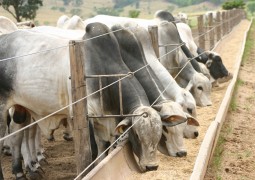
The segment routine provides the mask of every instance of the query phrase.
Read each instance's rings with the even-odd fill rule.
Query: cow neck
[[[167,12],[163,12],[163,10],[161,13],[157,14],[157,19],[158,17],[159,21],[166,21],[174,25],[174,27],[172,27],[172,30],[175,31],[175,35],[178,39],[179,44],[180,43],[184,43],[181,38],[179,32],[178,32],[176,23],[174,19],[174,18],[171,13]],[[192,54],[185,44],[181,46],[182,51],[183,51],[187,58],[194,58],[194,56]],[[196,71],[201,72],[201,71],[200,67],[198,63],[195,59],[200,59],[197,57],[195,57],[196,58],[190,61],[193,67]]]
[[[123,30],[115,33],[116,36],[120,46],[122,56],[124,61],[131,71],[134,71],[147,65],[148,64],[145,58],[145,57],[142,46],[133,33],[127,30]],[[136,73],[135,74],[136,77],[142,85],[145,90],[151,104],[155,101],[158,101],[155,103],[159,103],[164,101],[168,99],[167,98],[166,96],[162,94],[164,88],[163,86],[157,77],[152,70],[150,66],[147,66],[141,70]],[[137,36],[145,36],[141,34]]]
[[[120,51],[115,38],[112,34],[108,34],[91,40],[86,41],[85,45],[86,63],[86,73],[90,75],[126,74],[130,71],[125,64],[122,59],[120,55]],[[138,107],[141,106],[149,106],[149,101],[144,90],[135,77],[127,78],[121,81],[122,86],[122,90],[123,110],[124,113],[130,113]],[[119,93],[118,82],[105,90],[103,92],[105,107],[108,110],[114,107],[120,107],[119,102]],[[109,29],[104,25],[100,23],[92,23],[87,26],[85,35],[83,39],[88,39],[104,34],[109,33]],[[108,78],[103,78],[102,81],[103,87],[119,79],[115,77],[110,77]],[[99,90],[98,82],[89,80],[90,84],[89,84],[91,91]]]
[[[197,73],[195,69],[193,67],[189,61],[187,64],[188,59],[184,56],[186,55],[181,55],[180,58],[180,67],[184,67],[184,68],[179,75],[180,77],[180,78],[184,79],[188,81],[190,81],[194,74]]]
[[[161,44],[178,44],[181,42],[179,41],[180,37],[178,36],[176,36],[176,34],[180,35],[179,34],[177,30],[175,25],[172,23],[168,23],[162,22],[164,23],[159,24],[159,40]],[[179,51],[179,55],[178,53],[179,59],[175,61],[178,61],[178,67],[182,68],[183,67],[185,66],[185,68],[180,73],[178,78],[181,78],[186,80],[189,81],[192,76],[195,72],[195,70],[191,64],[190,62],[186,65],[186,64],[188,60],[186,56],[183,51]],[[169,48],[168,51],[175,48],[174,46],[173,46]],[[173,59],[168,59],[168,61],[173,61]],[[180,69],[179,68],[177,72],[174,73],[176,74],[178,73]]]

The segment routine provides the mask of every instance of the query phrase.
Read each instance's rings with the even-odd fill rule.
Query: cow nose
[[[195,137],[198,137],[199,134],[197,130],[196,132],[194,132]]]
[[[158,169],[158,165],[148,165],[150,166],[146,166],[146,171],[154,171]]]
[[[180,151],[176,153],[177,157],[183,157],[187,155],[187,152],[185,151]]]
[[[191,108],[187,108],[188,113],[192,115],[192,109]]]
[[[207,103],[207,106],[211,106],[212,104],[211,100],[210,102]]]

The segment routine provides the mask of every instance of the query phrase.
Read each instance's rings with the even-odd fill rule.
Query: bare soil
[[[197,118],[200,124],[199,133],[199,137],[195,139],[184,140],[188,151],[187,157],[181,158],[177,158],[161,155],[163,154],[158,153],[158,158],[160,162],[159,170],[153,172],[149,172],[142,174],[135,174],[129,179],[160,179],[164,180],[177,179],[188,179],[192,172],[193,166],[201,144],[205,134],[209,125],[214,119],[224,95],[229,82],[227,82],[220,85],[220,87],[214,88],[212,92],[212,99],[213,105],[209,107],[197,108],[198,114]],[[74,142],[67,142],[62,139],[62,133],[60,129],[55,136],[56,142],[48,142],[44,139],[44,147],[48,156],[47,161],[50,163],[43,166],[45,172],[44,179],[51,180],[68,180],[76,178],[76,171],[74,155]],[[240,50],[243,39],[244,31],[248,29],[249,21],[243,20],[227,37],[223,39],[215,51],[221,54],[224,63],[231,73],[233,70],[236,60],[236,58]],[[4,156],[2,164],[4,175],[6,180],[14,179],[14,177],[11,173],[11,157]],[[252,118],[248,121],[248,118],[237,118],[248,123],[240,123],[243,125],[238,128],[241,129],[252,124],[253,123],[249,123],[252,119]],[[254,147],[254,143],[250,142],[249,145]],[[247,146],[242,151],[248,151]],[[234,139],[240,141],[241,134],[240,137]],[[240,168],[235,170],[239,172]],[[241,107],[239,111],[243,110]],[[249,133],[245,131],[244,134]],[[233,166],[236,167],[234,162]],[[229,169],[232,173],[232,169]],[[251,112],[252,108],[250,108]]]
[[[255,109],[254,110],[255,102],[255,70],[254,72],[255,64],[255,46],[253,45],[249,55],[247,59],[243,62],[239,72],[238,81],[236,88],[235,94],[234,101],[232,101],[232,108],[230,108],[223,126],[220,138],[220,143],[217,144],[218,148],[220,146],[216,152],[213,159],[210,164],[205,177],[206,180],[217,179],[250,180],[255,179],[255,156],[254,152],[255,148],[255,142],[254,144],[255,135],[254,131],[255,129],[254,125]],[[249,37],[251,41],[255,42],[255,31],[253,27]],[[220,164],[217,167],[216,164]]]

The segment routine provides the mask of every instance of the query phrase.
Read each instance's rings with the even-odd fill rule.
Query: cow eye
[[[197,88],[202,91],[204,89],[200,86],[197,87]]]
[[[187,108],[187,111],[190,113],[188,114],[192,114],[192,109],[191,108]]]

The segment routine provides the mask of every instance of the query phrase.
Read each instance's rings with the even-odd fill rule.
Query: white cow
[[[188,23],[188,15],[186,13],[180,12],[179,12],[176,17],[182,21],[184,23]]]
[[[57,22],[57,27],[62,28],[63,28],[64,25],[66,21],[68,21],[70,19],[67,15],[63,15],[61,16],[60,16]]]
[[[64,29],[81,30],[83,30],[84,32],[85,26],[82,19],[79,16],[75,15],[70,18],[65,15],[64,15],[62,16],[61,16],[57,22],[57,27]]]

